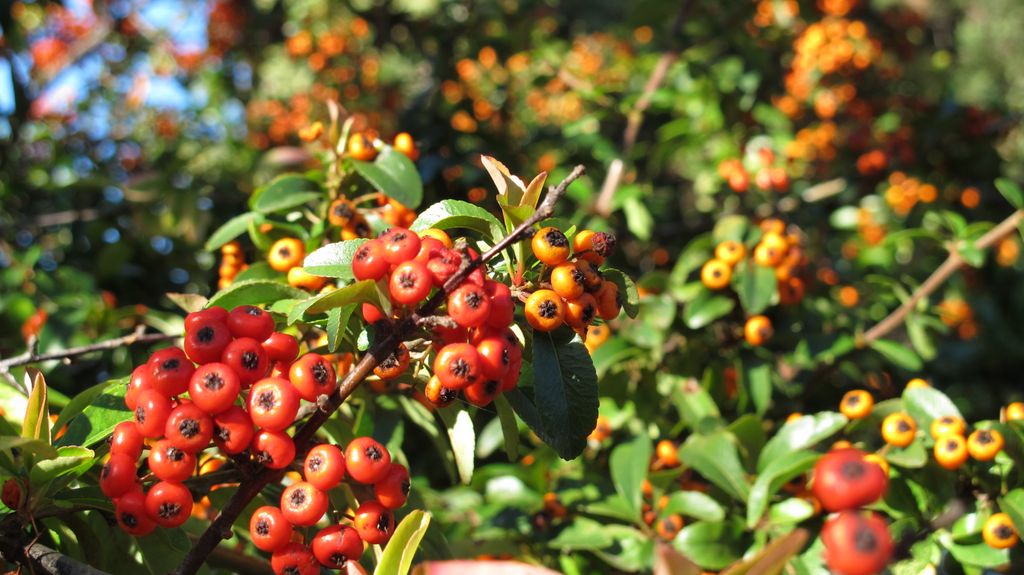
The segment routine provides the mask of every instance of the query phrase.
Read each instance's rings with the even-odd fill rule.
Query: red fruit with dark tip
[[[272,431],[282,431],[288,427],[294,422],[300,402],[300,397],[294,386],[287,380],[280,378],[265,378],[255,383],[251,388],[248,400],[248,410],[254,424],[264,429]]]
[[[110,453],[128,455],[134,462],[141,455],[144,439],[143,435],[139,432],[138,427],[133,421],[124,421],[115,426],[110,439]]]
[[[184,524],[191,514],[193,506],[192,495],[184,485],[175,482],[161,481],[151,487],[145,498],[145,505],[147,513],[158,525],[168,528],[175,528]]]
[[[382,278],[387,274],[389,267],[389,263],[385,256],[385,247],[383,242],[379,239],[374,239],[368,241],[360,246],[356,251],[353,257],[353,275],[358,280],[377,280]]]
[[[386,447],[369,437],[359,437],[351,441],[345,450],[346,469],[350,477],[363,484],[375,484],[386,476],[391,464],[391,457]]]
[[[240,454],[248,448],[253,440],[255,432],[251,417],[241,406],[233,405],[226,410],[214,416],[214,432],[213,439],[218,448],[230,455]]]
[[[170,397],[179,395],[187,391],[189,381],[196,367],[180,348],[172,347],[155,352],[147,363],[150,367],[151,387]]]
[[[383,312],[378,308],[372,304],[368,303],[363,303],[361,308],[364,321],[369,324],[374,324],[381,320],[385,319]]]
[[[118,499],[115,505],[115,516],[119,526],[124,532],[137,537],[147,535],[155,529],[156,523],[148,515],[145,504],[145,496],[140,488],[126,493]]]
[[[311,543],[313,554],[322,565],[330,569],[344,569],[348,561],[357,562],[363,553],[363,541],[356,530],[352,527],[341,525],[332,525],[316,533]]]
[[[307,353],[293,363],[289,370],[288,379],[302,398],[314,403],[320,395],[330,395],[337,388],[337,377],[334,368],[326,358],[317,353]]]
[[[191,402],[183,402],[172,410],[166,422],[164,436],[171,444],[180,449],[193,453],[200,451],[208,446],[212,438],[214,430],[214,423],[212,417],[206,412]]]
[[[202,320],[194,323],[192,330],[187,330],[184,339],[183,346],[185,353],[190,360],[200,365],[219,361],[225,348],[232,340],[232,335],[225,323],[218,320]]]
[[[250,537],[254,545],[259,549],[271,553],[285,546],[290,542],[293,531],[292,525],[287,521],[279,508],[271,506],[264,506],[257,509],[249,519]]]
[[[426,265],[435,286],[440,287],[457,272],[461,264],[462,259],[459,253],[450,249],[443,249],[437,255],[426,262]]]
[[[876,464],[865,460],[865,452],[852,448],[832,450],[821,457],[814,467],[812,491],[827,511],[839,511],[862,507],[878,500],[885,494],[888,482],[887,474]]]
[[[293,525],[299,527],[306,527],[316,524],[328,509],[328,498],[325,492],[318,489],[308,482],[303,481],[287,486],[280,497],[280,507],[286,520]]]
[[[322,444],[312,448],[305,458],[302,471],[304,479],[317,488],[326,492],[337,486],[344,478],[346,471],[346,462],[344,453],[336,446],[328,444]]]
[[[265,350],[257,340],[243,337],[233,341],[225,348],[221,361],[235,371],[239,378],[240,383],[243,389],[248,388],[251,384],[265,376],[269,371],[271,365]]]
[[[384,258],[389,264],[396,265],[414,259],[419,252],[421,247],[421,240],[416,233],[404,228],[396,227],[390,229],[382,234],[379,239],[383,243],[384,249]]]
[[[138,395],[144,390],[152,388],[152,379],[150,365],[148,363],[137,366],[132,373],[125,394],[125,403],[129,410],[134,411],[137,406]]]
[[[487,280],[484,285],[484,289],[490,301],[490,313],[487,319],[487,325],[497,328],[506,328],[514,321],[515,304],[509,287],[502,283],[491,280]]]
[[[295,360],[299,352],[299,344],[296,338],[290,335],[279,332],[274,332],[261,344],[272,362],[278,362],[289,363]]]
[[[466,400],[470,403],[478,407],[484,407],[490,404],[502,391],[503,385],[501,380],[493,379],[483,379],[469,386],[463,390]]]
[[[395,522],[393,513],[376,501],[370,500],[361,504],[355,514],[353,525],[360,536],[363,540],[372,544],[386,544],[391,537],[395,528]]]
[[[274,332],[274,321],[270,313],[255,306],[245,305],[234,308],[229,314],[226,323],[232,335],[236,338],[252,338],[259,342],[266,340]]]
[[[289,543],[273,553],[271,559],[271,567],[276,575],[320,575],[320,565],[310,549],[301,543]]]
[[[181,482],[192,476],[196,467],[196,456],[192,453],[186,451],[174,446],[170,441],[165,439],[154,442],[147,460],[150,469],[160,480],[175,482]]]
[[[392,463],[383,479],[374,485],[374,490],[377,501],[383,506],[389,509],[397,509],[401,507],[406,503],[411,486],[410,476],[407,468],[399,464]]]
[[[184,321],[184,325],[186,332],[192,331],[196,324],[206,321],[213,321],[226,322],[230,313],[224,308],[217,306],[213,306],[208,308],[200,310],[187,314]]]
[[[296,450],[292,439],[287,433],[265,430],[259,430],[253,439],[252,448],[256,460],[263,465],[272,469],[282,469],[290,465],[295,458]]]
[[[874,575],[882,572],[891,559],[893,552],[893,541],[886,522],[878,514],[860,511],[843,511],[827,520],[821,531],[821,539],[825,547],[823,557],[830,571],[837,575]]]
[[[217,362],[205,364],[199,367],[192,376],[189,386],[189,394],[194,404],[204,411],[212,415],[220,413],[231,407],[238,396],[241,389],[241,383],[237,374],[226,364]]]
[[[512,356],[508,343],[500,337],[495,336],[484,339],[475,345],[478,353],[483,374],[483,376],[489,379],[501,379],[505,377],[511,364]]]
[[[113,454],[103,466],[100,473],[99,485],[104,495],[110,498],[116,498],[128,492],[136,483],[136,460],[128,455],[124,454]]]
[[[148,389],[139,393],[133,414],[138,430],[145,438],[157,438],[163,435],[166,422],[172,410],[172,403],[170,398],[164,394],[154,389]]]
[[[447,300],[447,313],[460,326],[470,328],[483,326],[487,321],[491,311],[490,299],[483,287],[468,282],[453,290]]]

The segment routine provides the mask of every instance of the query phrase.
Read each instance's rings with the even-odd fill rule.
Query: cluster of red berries
[[[393,510],[405,505],[410,487],[409,471],[400,464],[392,463],[389,451],[369,436],[353,439],[344,452],[332,444],[320,444],[309,451],[302,466],[303,479],[288,486],[282,493],[279,506],[262,506],[250,518],[250,532],[253,543],[259,549],[272,553],[271,564],[275,573],[294,575],[319,574],[321,565],[333,569],[344,569],[349,561],[358,561],[364,550],[364,542],[372,544],[386,544],[394,532],[395,522]],[[329,510],[328,492],[340,484],[347,476],[357,483],[373,487],[374,499],[363,500],[351,518],[352,526],[334,523],[320,530],[312,539],[309,545],[293,540],[293,529],[315,526]]]
[[[537,259],[551,270],[548,276],[549,286],[535,291],[525,301],[525,318],[535,330],[547,332],[553,331],[565,323],[584,337],[589,324],[599,317],[605,320],[611,320],[618,316],[621,306],[621,301],[618,286],[614,282],[604,279],[599,267],[614,250],[616,244],[615,235],[589,230],[583,230],[575,234],[571,243],[564,232],[554,227],[545,227],[535,233],[531,242],[532,251]]]
[[[889,562],[893,552],[893,542],[887,523],[879,514],[861,509],[884,497],[888,484],[888,475],[879,464],[866,458],[867,454],[855,448],[834,449],[820,458],[814,469],[812,491],[825,509],[833,513],[824,524],[820,535],[825,548],[824,557],[829,570],[839,575],[873,575],[881,572]]]
[[[490,404],[499,393],[511,390],[517,386],[522,363],[522,348],[518,338],[510,328],[514,321],[515,304],[509,286],[486,277],[482,268],[477,268],[447,295],[446,314],[454,325],[440,326],[434,330],[440,346],[433,363],[434,374],[426,385],[425,394],[434,405],[444,406],[453,402],[461,392],[469,403],[482,407]],[[453,249],[451,239],[442,230],[428,229],[421,236],[407,229],[395,227],[360,246],[353,257],[353,274],[358,279],[386,280],[397,318],[410,313],[436,289],[440,289],[461,268],[464,258],[478,258],[479,254],[471,248]],[[375,369],[374,373],[383,380],[398,378],[410,365],[410,352],[403,343]],[[385,319],[381,310],[367,303],[363,308],[364,320],[374,324]]]
[[[276,331],[272,315],[255,306],[239,306],[230,311],[215,306],[186,316],[183,348],[171,347],[160,350],[133,371],[124,400],[134,419],[117,425],[111,438],[110,456],[101,473],[100,486],[104,494],[115,501],[117,521],[125,532],[144,536],[157,526],[176,527],[187,521],[194,501],[184,482],[196,472],[197,454],[214,442],[223,454],[235,456],[246,454],[267,467],[280,470],[293,462],[297,450],[286,430],[294,422],[302,399],[315,403],[319,396],[332,393],[337,385],[335,369],[325,357],[310,352],[297,359],[300,345],[294,337]],[[145,492],[138,478],[137,465],[145,444],[149,447],[145,464],[159,481]]]

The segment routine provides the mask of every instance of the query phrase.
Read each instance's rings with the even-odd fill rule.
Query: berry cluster
[[[246,261],[239,242],[235,241],[231,241],[221,247],[222,261],[218,271],[219,275],[218,287],[221,289],[228,287],[235,279],[238,274],[248,268]]]
[[[305,245],[300,239],[293,237],[284,237],[275,241],[268,252],[266,258],[270,267],[276,271],[287,274],[287,281],[291,286],[310,291],[320,291],[329,285],[326,278],[308,273],[301,265],[306,255]]]
[[[440,346],[433,363],[434,374],[426,385],[425,394],[434,405],[443,406],[452,403],[461,391],[470,403],[481,407],[490,403],[500,393],[517,387],[522,361],[522,350],[519,340],[510,328],[514,320],[515,305],[510,289],[504,284],[487,278],[482,269],[477,268],[447,295],[446,310],[450,325],[439,325],[435,331]],[[422,237],[407,229],[395,227],[360,246],[353,257],[353,274],[358,279],[386,280],[397,318],[409,314],[436,289],[440,289],[462,266],[464,258],[480,258],[473,248],[456,250],[446,232],[434,229],[425,230]],[[395,379],[405,372],[410,362],[410,351],[403,342],[393,354],[380,363],[373,373],[383,380]],[[363,316],[367,322],[373,324],[386,319],[379,308],[364,303]]]
[[[599,267],[614,250],[617,241],[612,234],[583,230],[574,235],[571,243],[562,231],[554,227],[545,227],[535,233],[531,242],[532,251],[537,259],[549,268],[548,279],[549,286],[535,291],[525,300],[525,317],[534,330],[550,332],[565,324],[584,337],[589,325],[599,317],[607,321],[617,317],[621,308],[621,302],[618,286],[614,282],[604,279]]]
[[[348,561],[357,562],[364,550],[364,542],[372,544],[387,544],[396,527],[393,510],[404,506],[409,492],[410,482],[408,470],[400,464],[392,463],[389,451],[370,437],[359,437],[350,442],[345,451],[332,444],[321,444],[311,449],[305,459],[302,468],[303,479],[288,486],[282,493],[279,506],[262,506],[252,514],[249,525],[252,541],[257,548],[272,553],[271,565],[276,574],[318,574],[321,566],[333,569],[345,569]],[[335,522],[317,532],[309,544],[293,541],[293,529],[315,526],[329,510],[328,492],[338,486],[346,476],[358,484],[372,486],[374,498],[363,501],[351,517],[351,526]]]
[[[771,192],[786,193],[790,187],[790,180],[785,167],[777,164],[775,152],[771,148],[765,147],[759,147],[755,154],[750,154],[750,163],[755,172],[754,182],[759,189],[765,192]],[[718,166],[718,173],[733,191],[740,193],[746,192],[749,188],[750,180],[750,174],[741,158],[730,158],[720,162]]]
[[[322,395],[333,393],[337,385],[336,369],[327,358],[311,352],[299,357],[299,343],[294,337],[277,331],[271,314],[253,306],[239,306],[229,312],[216,306],[189,314],[185,320],[185,334],[182,348],[172,347],[159,350],[133,371],[124,401],[133,414],[133,420],[120,423],[112,434],[110,456],[101,473],[100,486],[105,495],[115,500],[117,521],[125,532],[145,536],[157,526],[176,527],[185,522],[193,508],[193,496],[183,483],[196,472],[197,455],[214,442],[221,452],[230,456],[250,456],[266,467],[279,470],[291,464],[296,454],[295,444],[286,431],[296,419],[301,400],[314,402]],[[137,464],[146,443],[149,451],[144,463],[159,481],[145,492],[138,478]]]

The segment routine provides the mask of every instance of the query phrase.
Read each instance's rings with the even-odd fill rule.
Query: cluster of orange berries
[[[766,146],[757,150],[758,162],[754,177],[754,183],[761,191],[784,193],[790,189],[790,179],[785,167],[777,164],[775,152]],[[718,163],[718,173],[732,190],[739,193],[747,192],[751,181],[750,175],[740,158],[730,158]]]
[[[311,274],[304,269],[301,265],[306,255],[305,245],[300,239],[293,237],[287,237],[276,240],[267,253],[267,262],[273,270],[287,274],[287,281],[291,286],[310,291],[318,291],[328,287],[328,280],[324,277]]]
[[[346,147],[347,155],[358,161],[372,161],[378,155],[378,149],[381,144],[375,131],[368,130],[350,134]],[[406,132],[401,132],[395,135],[392,145],[394,149],[407,156],[410,160],[415,161],[419,158],[419,151],[412,136]]]
[[[196,472],[198,455],[213,442],[223,455],[250,457],[268,468],[283,469],[293,462],[297,448],[286,430],[294,423],[302,400],[314,402],[322,395],[332,394],[338,383],[335,368],[325,357],[310,352],[299,357],[299,343],[294,337],[277,331],[271,314],[254,306],[238,306],[229,312],[218,306],[187,314],[183,346],[160,349],[132,372],[124,400],[134,419],[118,424],[110,439],[110,455],[101,472],[100,489],[115,502],[115,516],[123,531],[138,536],[149,534],[156,526],[175,527],[184,523],[193,511],[192,494],[184,483]],[[159,481],[144,491],[138,476],[138,461],[145,448],[150,452],[143,463]]]
[[[351,561],[354,566],[363,553],[365,544],[387,544],[396,526],[394,511],[405,504],[410,490],[410,478],[407,468],[391,461],[391,457],[386,447],[369,437],[358,437],[351,441],[344,451],[333,444],[318,444],[308,452],[302,466],[302,480],[293,483],[284,489],[278,506],[262,506],[252,513],[249,524],[251,538],[255,547],[272,554],[271,565],[276,575],[317,575],[321,566],[331,569],[346,569]],[[294,529],[317,526],[327,514],[330,504],[328,493],[339,486],[346,477],[359,485],[372,486],[374,497],[363,500],[351,517],[351,525],[342,524],[334,518],[329,525],[320,529],[308,545],[296,540]]]
[[[614,250],[617,242],[613,234],[584,230],[576,233],[571,242],[562,231],[554,227],[544,227],[534,234],[531,245],[535,257],[549,269],[548,278],[549,287],[538,289],[528,296],[525,303],[525,317],[532,327],[539,331],[550,332],[566,324],[583,337],[587,335],[590,324],[598,318],[609,321],[617,317],[622,306],[617,284],[602,277],[599,267]],[[599,332],[594,334],[595,341],[603,335]]]
[[[799,3],[795,0],[785,0],[781,1],[773,0],[758,0],[757,2],[755,14],[752,20],[753,25],[758,28],[766,28],[775,24],[788,25],[794,21],[799,14]]]
[[[881,51],[879,41],[869,38],[867,27],[864,22],[840,17],[828,17],[820,21],[809,24],[794,42],[794,55],[790,70],[785,77],[785,86],[789,95],[800,101],[807,101],[819,86],[823,76],[867,69],[879,58]]]
[[[239,273],[248,268],[240,243],[237,241],[231,241],[221,247],[221,264],[218,270],[218,288],[223,289],[231,285]]]
[[[974,316],[973,310],[969,303],[959,298],[950,298],[942,301],[938,306],[938,312],[940,320],[947,326],[956,330],[959,337],[965,340],[970,339],[976,336],[978,331],[978,325]]]
[[[486,277],[484,270],[478,267],[448,293],[446,303],[446,321],[433,329],[440,346],[433,362],[433,374],[426,386],[425,395],[434,405],[445,406],[455,401],[461,393],[469,403],[482,407],[490,404],[498,394],[517,388],[522,362],[522,346],[510,327],[514,321],[515,304],[509,286]],[[450,238],[443,230],[433,229],[425,230],[422,237],[407,229],[396,227],[361,245],[353,257],[353,274],[357,280],[386,281],[394,311],[394,318],[408,317],[435,290],[441,289],[462,267],[465,258],[476,259],[480,257],[473,248],[454,249]],[[384,381],[398,378],[409,368],[411,358],[409,349],[402,342],[396,351],[382,361],[373,372]],[[370,304],[363,304],[363,317],[370,325],[389,320],[380,309]]]
[[[901,216],[907,216],[918,202],[927,203],[933,203],[938,198],[938,190],[934,185],[922,182],[916,178],[908,176],[901,171],[891,173],[888,179],[888,186],[883,195],[886,202],[895,213]]]

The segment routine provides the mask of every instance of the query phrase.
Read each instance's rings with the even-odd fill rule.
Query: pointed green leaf
[[[704,288],[686,304],[683,314],[684,321],[689,328],[694,330],[702,328],[731,312],[735,305],[735,301],[727,296],[714,293]]]
[[[355,278],[352,269],[352,262],[357,249],[369,240],[361,238],[332,243],[319,248],[307,255],[304,260],[303,267],[307,272],[319,276],[337,278],[345,280],[351,280]]]
[[[211,252],[220,248],[237,237],[245,233],[249,228],[250,224],[258,225],[264,222],[265,218],[262,214],[254,212],[247,212],[231,218],[211,234],[204,247],[206,251]]]
[[[689,465],[703,477],[733,497],[744,502],[749,498],[750,485],[746,478],[746,473],[739,458],[736,445],[731,435],[723,430],[706,435],[691,434],[679,451],[680,460]]]
[[[422,200],[423,192],[423,186],[418,172],[414,163],[402,153],[395,151],[392,147],[388,146],[381,151],[373,162],[351,160],[351,164],[357,173],[377,189],[411,210],[418,208]]]
[[[789,481],[812,468],[820,457],[818,453],[806,451],[790,454],[784,458],[772,461],[758,476],[752,487],[747,507],[747,528],[755,529],[771,499],[778,490]]]
[[[458,200],[444,200],[430,206],[420,214],[410,227],[412,231],[421,232],[430,228],[445,230],[455,228],[472,230],[478,232],[493,243],[504,236],[505,228],[497,218],[486,210],[476,205]]]
[[[50,429],[49,411],[47,397],[47,387],[42,372],[30,366],[25,373],[25,386],[31,389],[23,422],[21,436],[28,439],[37,439],[49,444],[51,440]]]
[[[387,545],[375,570],[373,575],[407,575],[410,569],[417,549],[426,532],[431,520],[431,515],[422,510],[416,509],[404,518],[398,526]]]
[[[777,281],[774,268],[742,262],[735,268],[731,283],[732,288],[736,291],[745,312],[749,315],[756,315],[765,310],[777,297]]]
[[[571,460],[580,454],[586,446],[586,438],[595,427],[598,413],[598,389],[596,372],[586,349],[578,336],[568,343],[555,343],[552,334],[535,332],[533,340],[533,383],[535,404],[540,416],[541,429],[533,430],[564,459]]]
[[[611,477],[616,490],[629,506],[633,514],[634,519],[640,519],[642,498],[642,484],[647,476],[647,463],[650,459],[652,449],[650,439],[645,436],[638,436],[628,442],[620,444],[612,451],[609,462]]]
[[[843,414],[831,412],[823,412],[815,415],[805,415],[792,422],[785,424],[779,431],[765,446],[760,455],[758,462],[758,470],[763,472],[772,462],[790,457],[796,452],[803,451],[832,436],[845,426],[848,420]]]
[[[271,303],[281,299],[302,299],[308,296],[307,292],[283,283],[266,280],[246,280],[236,282],[213,295],[209,302],[208,307],[217,306],[229,309],[242,305],[257,305]]]
[[[262,214],[266,214],[288,210],[309,202],[320,199],[324,197],[319,184],[303,176],[295,174],[286,174],[276,178],[268,184],[258,189],[250,199],[249,204],[251,209]]]

